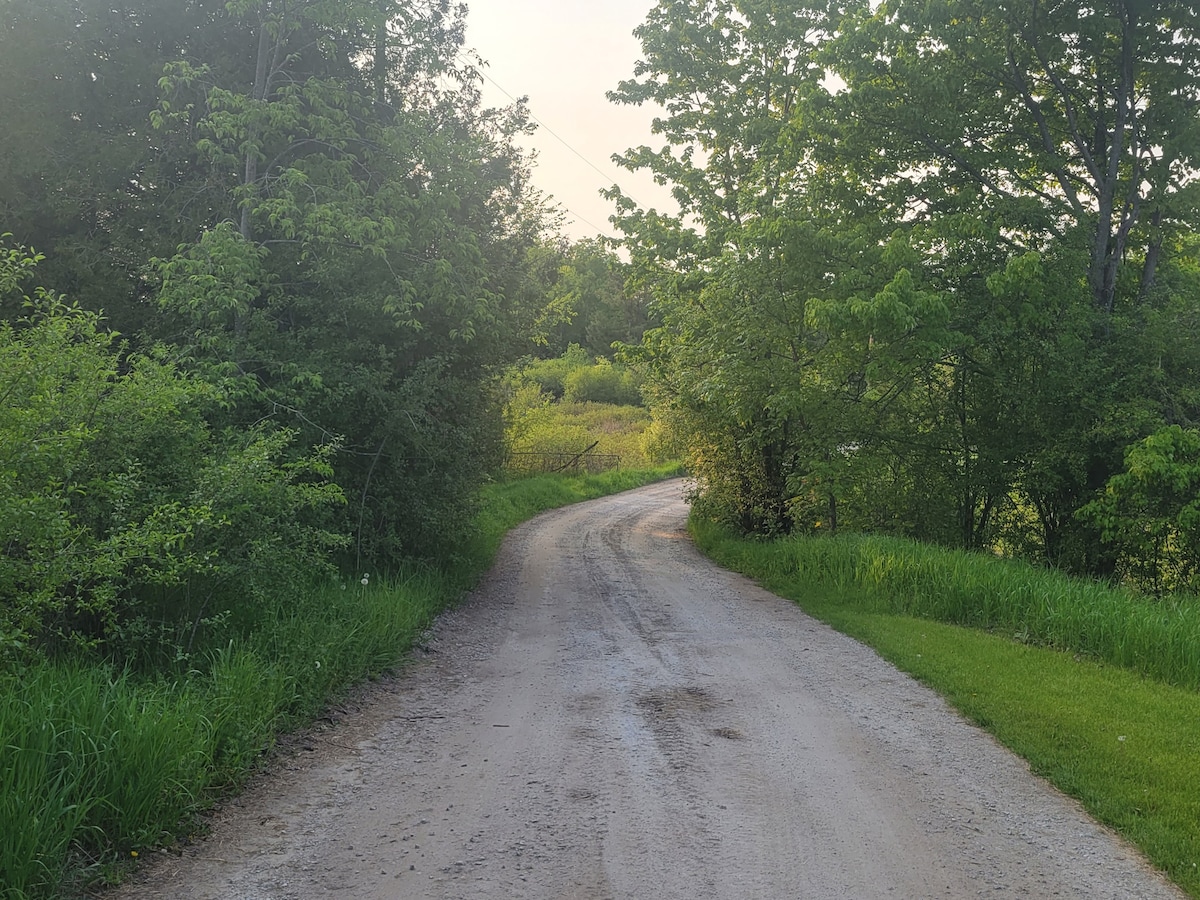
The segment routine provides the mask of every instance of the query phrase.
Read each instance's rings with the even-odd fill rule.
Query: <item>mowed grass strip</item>
[[[889,611],[876,598],[864,597],[865,588],[833,585],[772,562],[772,547],[785,550],[789,540],[773,544],[737,540],[703,525],[693,529],[700,547],[717,561],[751,577],[828,624],[876,649],[881,656],[936,690],[965,715],[1029,762],[1031,769],[1080,802],[1098,820],[1124,836],[1190,895],[1200,899],[1200,693],[1190,688],[1168,684],[1076,652],[1023,643],[1011,636]],[[1028,578],[1025,569],[1017,568],[1015,577]]]

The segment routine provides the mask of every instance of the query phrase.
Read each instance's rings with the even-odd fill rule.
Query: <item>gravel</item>
[[[440,618],[415,660],[395,677],[362,691],[337,724],[301,735],[241,797],[214,816],[210,837],[147,865],[115,898],[302,900],[328,897],[480,900],[492,898],[703,900],[707,898],[1138,898],[1182,898],[1139,854],[1038,778],[988,735],[959,718],[939,697],[878,658],[871,650],[802,614],[796,607],[703,560],[687,540],[681,482],[673,481],[544,514],[511,533],[490,576],[464,604]]]

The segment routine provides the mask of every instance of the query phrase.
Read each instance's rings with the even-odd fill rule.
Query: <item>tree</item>
[[[1106,541],[1116,548],[1123,573],[1136,584],[1157,594],[1170,590],[1194,590],[1200,567],[1200,431],[1172,426],[1157,431],[1128,449],[1124,471],[1110,478],[1103,495],[1084,507],[1083,514],[1098,523]]]
[[[761,4],[728,0],[663,0],[638,31],[645,57],[612,97],[619,102],[656,101],[668,111],[655,125],[667,145],[629,150],[621,161],[670,183],[683,211],[676,218],[641,209],[617,192],[618,224],[664,324],[645,348],[661,402],[685,423],[703,483],[745,529],[773,531],[818,522],[895,531],[971,547],[986,546],[1036,510],[1045,553],[1058,564],[1099,572],[1110,565],[1094,529],[1074,514],[1116,469],[1124,447],[1173,415],[1191,415],[1192,394],[1183,375],[1189,337],[1160,343],[1157,358],[1183,377],[1164,379],[1146,363],[1151,326],[1175,300],[1159,276],[1177,265],[1169,256],[1196,221],[1195,139],[1200,85],[1192,65],[1197,49],[1196,12],[1183,2],[1080,4],[925,2]]]
[[[5,127],[0,132],[0,230],[13,232],[16,240],[46,253],[41,275],[63,292],[83,299],[94,309],[105,309],[112,326],[131,336],[147,326],[153,311],[143,270],[147,257],[169,253],[183,237],[174,225],[184,202],[170,203],[154,170],[164,149],[149,123],[164,65],[205,44],[220,45],[211,28],[225,4],[219,0],[198,0],[184,4],[155,0],[118,5],[90,0],[5,0],[0,18],[0,106],[5,112]],[[0,313],[11,319],[21,315],[21,309],[2,309]]]
[[[1051,242],[1069,244],[1084,260],[1087,284],[1096,308],[1111,315],[1121,294],[1122,267],[1134,262],[1141,271],[1127,291],[1142,296],[1151,289],[1166,235],[1197,225],[1197,188],[1194,177],[1200,153],[1200,84],[1193,63],[1200,55],[1200,18],[1193,4],[1174,0],[1109,0],[1095,4],[1017,0],[1000,4],[961,0],[931,4],[892,0],[872,9],[861,3],[823,57],[847,85],[838,98],[839,153],[857,146],[860,166],[872,161],[876,179],[890,182],[895,203],[914,203],[920,217],[968,217],[986,222],[1001,243],[1026,250],[1042,250]]]
[[[205,216],[195,238],[159,264],[162,306],[190,353],[214,376],[240,379],[249,393],[237,412],[238,422],[272,416],[293,424],[313,443],[335,434],[346,441],[334,468],[351,501],[348,524],[357,535],[356,559],[444,555],[467,533],[474,485],[500,455],[501,421],[487,382],[491,375],[519,352],[520,330],[532,317],[520,304],[526,254],[543,227],[540,205],[527,188],[527,165],[513,140],[527,129],[524,109],[482,110],[472,70],[454,62],[462,39],[459,13],[442,4],[312,2],[289,4],[262,1],[232,5],[225,27],[253,52],[241,60],[181,60],[162,79],[163,96],[155,119],[170,144],[189,147],[194,160],[181,176]]]
[[[797,443],[809,437],[829,386],[814,377],[813,357],[823,340],[807,319],[807,300],[825,295],[830,269],[822,252],[842,237],[812,221],[814,171],[794,113],[818,90],[823,71],[815,59],[815,41],[829,25],[822,5],[662,2],[637,31],[645,54],[634,75],[609,97],[621,103],[658,102],[670,113],[654,125],[669,143],[658,151],[645,146],[629,151],[621,162],[631,168],[645,167],[670,185],[682,211],[676,218],[638,209],[618,194],[618,226],[632,236],[627,245],[641,285],[655,292],[651,310],[664,324],[648,334],[645,359],[657,383],[657,401],[693,451],[691,463],[709,491],[742,527],[769,531],[789,529],[790,480],[803,473],[807,452],[798,454]]]
[[[578,344],[595,356],[612,356],[614,344],[630,344],[638,342],[649,324],[644,295],[628,286],[629,266],[600,240],[582,240],[567,247],[551,291],[554,297],[552,303],[567,311],[564,320],[553,330],[550,348],[556,349]]]
[[[465,534],[474,488],[499,451],[501,423],[491,387],[494,372],[518,355],[542,299],[527,290],[527,254],[548,221],[515,140],[529,127],[523,106],[486,110],[479,99],[479,75],[463,52],[463,7],[443,0],[234,0],[173,4],[147,0],[117,11],[90,0],[10,1],[0,38],[0,92],[21,115],[0,139],[0,211],[19,240],[51,249],[52,277],[144,348],[165,341],[177,362],[221,389],[231,405],[211,412],[214,428],[247,428],[267,417],[298,430],[301,444],[312,448],[338,437],[337,476],[352,501],[347,524],[359,534],[358,551],[385,560],[409,553],[438,556]]]
[[[27,314],[19,323],[0,323],[0,638],[0,657],[17,653],[50,655],[67,647],[102,644],[116,658],[140,649],[132,637],[163,626],[173,638],[196,630],[202,618],[235,610],[254,612],[252,606],[328,569],[329,552],[345,540],[330,529],[330,510],[345,502],[341,490],[329,481],[328,448],[306,453],[293,447],[294,433],[264,425],[237,433],[214,431],[205,420],[208,408],[224,400],[212,386],[183,374],[159,353],[131,353],[96,315],[40,287],[27,296],[19,287],[39,259],[18,246],[0,252],[0,298],[22,297]]]

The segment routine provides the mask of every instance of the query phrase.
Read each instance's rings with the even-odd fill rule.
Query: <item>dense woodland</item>
[[[628,150],[623,165],[651,171],[674,191],[680,215],[654,214],[614,191],[633,264],[664,325],[649,334],[641,357],[653,370],[654,400],[680,432],[712,513],[749,533],[864,530],[1038,558],[1067,571],[1125,579],[1155,591],[1196,585],[1200,555],[1200,248],[1200,10],[1188,0],[1104,0],[1094,3],[973,0],[736,2],[732,0],[662,0],[638,32],[645,52],[632,77],[609,95],[618,103],[663,105],[657,129],[663,144]]]
[[[491,110],[480,103],[478,62],[463,45],[463,9],[442,0],[143,2],[119,9],[93,0],[5,0],[0,65],[0,225],[8,235],[0,261],[1,508],[0,645],[10,650],[120,643],[167,620],[194,629],[235,595],[262,598],[318,573],[387,567],[408,559],[452,560],[469,529],[477,488],[503,459],[503,370],[522,359],[611,354],[643,371],[600,370],[626,402],[643,390],[684,448],[709,511],[747,532],[867,530],[1041,559],[1059,568],[1167,590],[1194,585],[1200,563],[1200,244],[1195,231],[1200,192],[1200,15],[1190,2],[1073,3],[661,1],[638,31],[644,55],[613,101],[660,104],[659,147],[631,148],[620,159],[673,187],[678,215],[645,210],[612,189],[627,262],[601,242],[564,242],[518,141],[532,127],[522,104]]]
[[[522,104],[491,110],[480,103],[478,61],[463,45],[464,8],[444,1],[216,0],[114,4],[91,0],[4,0],[0,37],[0,232],[7,232],[0,259],[0,473],[0,648],[54,651],[79,642],[114,649],[157,628],[189,629],[230,606],[288,591],[323,571],[377,571],[414,558],[447,563],[470,534],[478,486],[502,459],[501,371],[523,355],[559,356],[572,342],[605,354],[614,340],[638,341],[645,311],[623,293],[622,262],[597,242],[572,245],[555,235],[555,209],[530,185],[530,161],[516,143],[531,128]]]

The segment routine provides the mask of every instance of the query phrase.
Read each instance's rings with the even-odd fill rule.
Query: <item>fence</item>
[[[508,473],[514,475],[528,475],[561,472],[594,474],[617,468],[620,464],[620,456],[613,454],[603,454],[591,452],[597,444],[593,444],[579,453],[546,452],[509,452],[506,457],[504,469]]]

